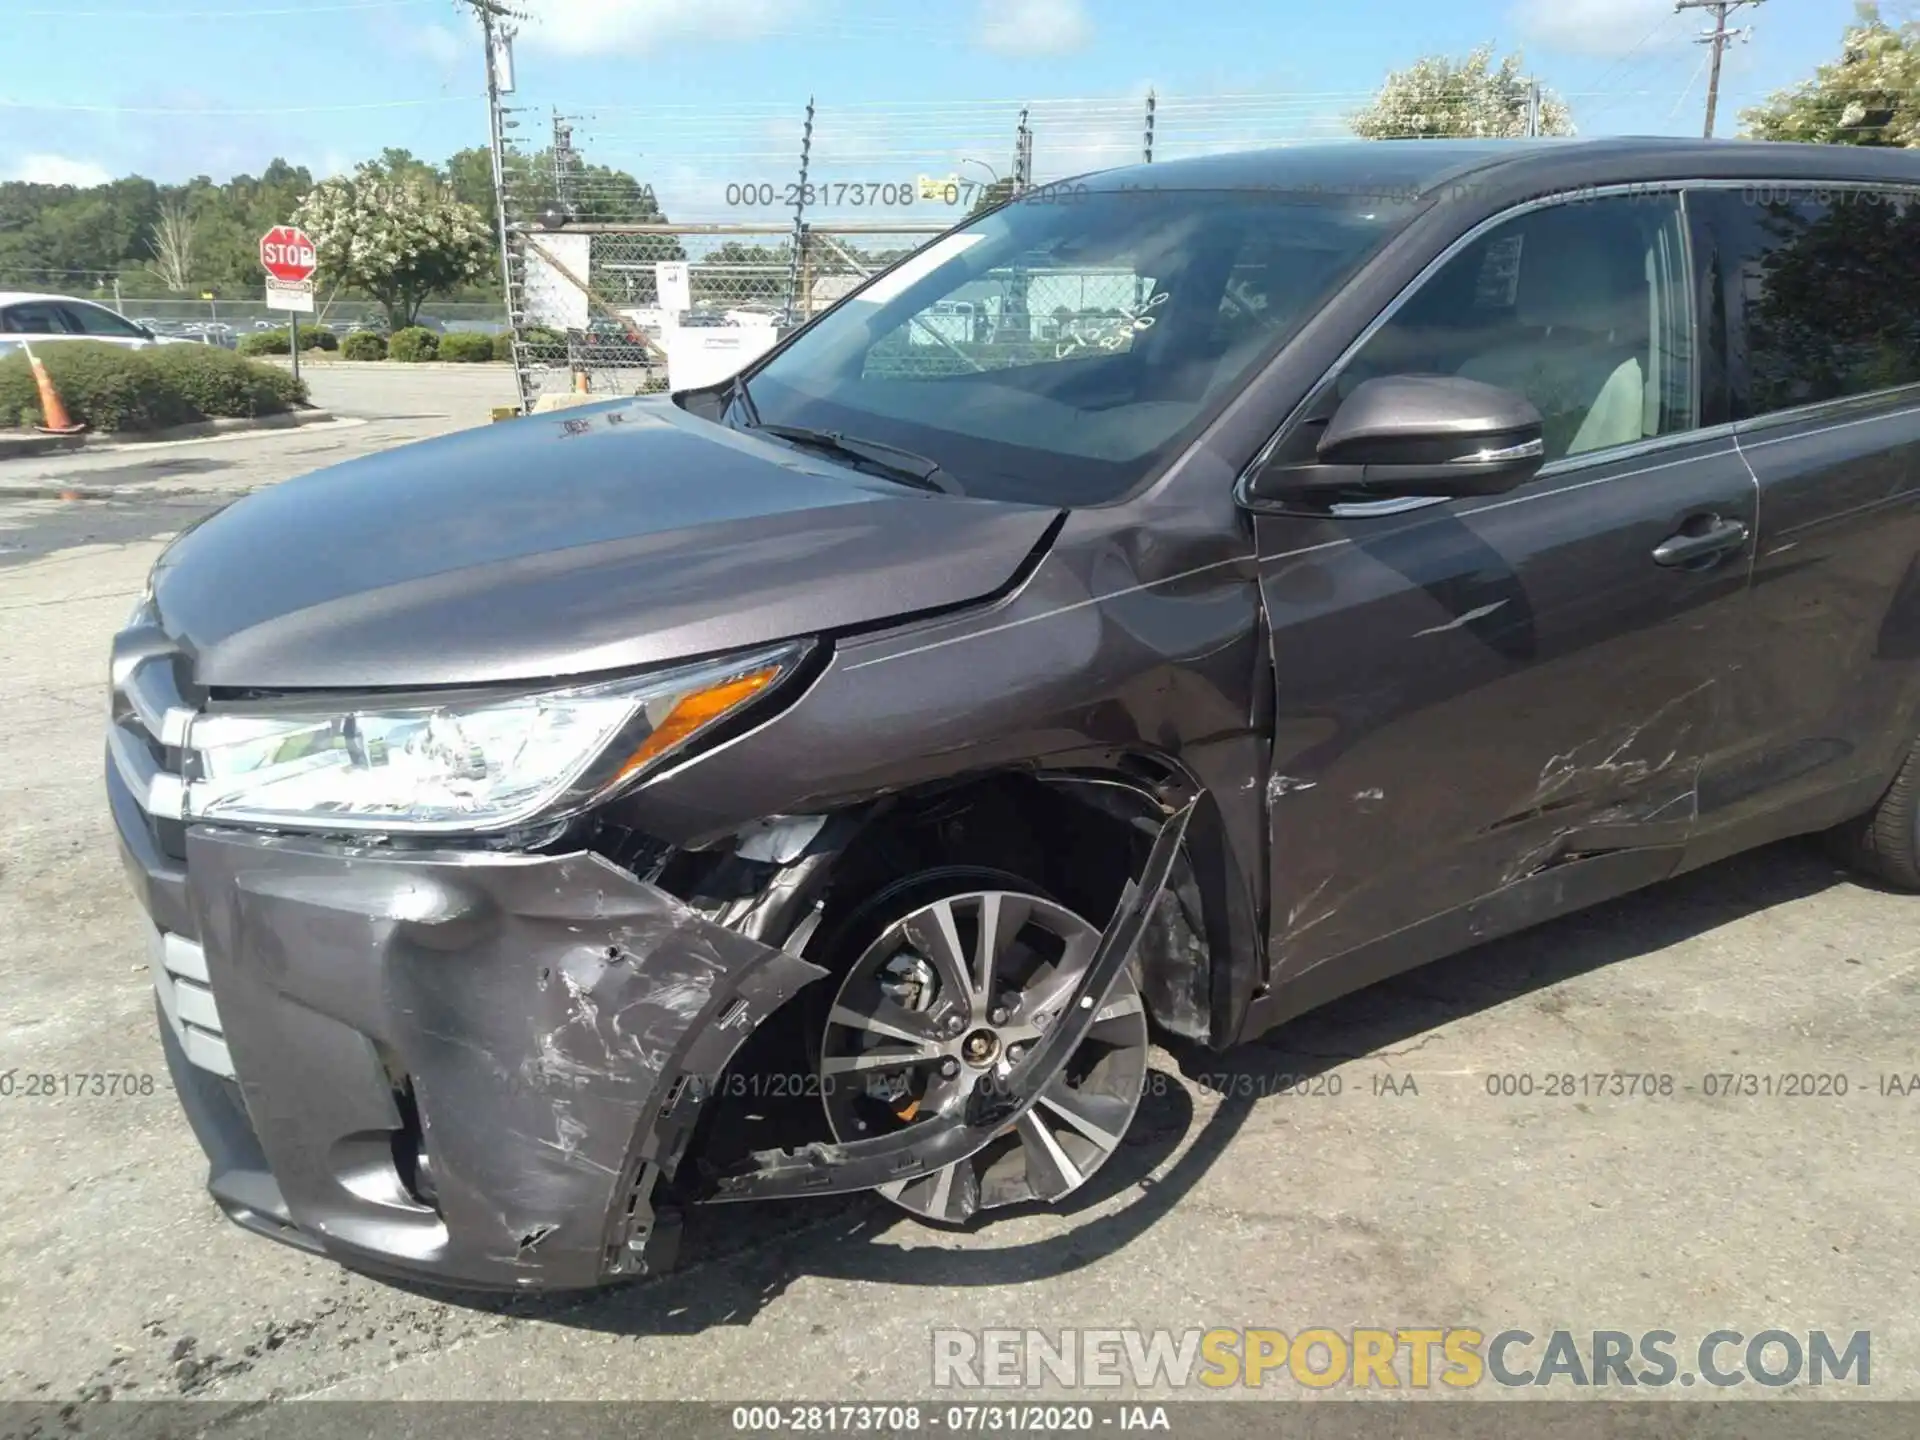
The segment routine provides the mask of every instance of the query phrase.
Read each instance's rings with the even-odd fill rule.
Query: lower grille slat
[[[189,1062],[228,1079],[237,1078],[225,1039],[214,993],[208,984],[203,947],[182,936],[162,931],[149,923],[148,948],[150,969],[160,1005]]]

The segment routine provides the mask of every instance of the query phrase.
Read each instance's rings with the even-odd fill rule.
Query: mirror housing
[[[1413,498],[1452,498],[1503,493],[1531,478],[1545,461],[1542,419],[1530,401],[1511,391],[1458,376],[1405,374],[1363,381],[1331,416],[1311,462],[1270,462],[1250,478],[1244,497],[1254,503],[1328,505],[1336,502]]]

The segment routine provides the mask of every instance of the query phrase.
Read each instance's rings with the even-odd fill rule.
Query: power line
[[[70,113],[229,116],[351,112],[417,107],[453,103],[470,103],[479,97],[470,94],[416,99],[407,99],[335,105],[232,108],[179,106],[173,107],[156,107],[36,103],[0,99],[0,109],[43,111]]]
[[[1711,59],[1703,136],[1710,139],[1714,135],[1722,60],[1725,49],[1732,39],[1751,37],[1751,27],[1730,31],[1727,27],[1728,15],[1744,6],[1762,4],[1765,0],[1676,0],[1675,13],[1693,9],[1712,10],[1715,18],[1715,28],[1701,36],[1698,42],[1711,46]]]
[[[80,11],[52,9],[15,12],[15,18],[146,20],[174,21],[208,19],[244,19],[293,16],[417,7],[441,3],[441,0],[340,0],[340,2],[286,7],[183,11],[164,11],[147,8]]]

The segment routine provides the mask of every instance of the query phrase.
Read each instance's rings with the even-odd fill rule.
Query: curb
[[[315,408],[254,417],[225,417],[147,431],[89,433],[77,436],[6,435],[0,431],[0,459],[37,456],[86,449],[129,448],[135,446],[201,438],[242,431],[285,429],[335,420],[331,411]]]

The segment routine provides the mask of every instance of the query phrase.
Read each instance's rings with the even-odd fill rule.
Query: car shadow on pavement
[[[1737,918],[1814,894],[1848,878],[1809,844],[1787,841],[1452,957],[1347,997],[1223,1054],[1183,1045],[1173,1052],[1186,1084],[1160,1068],[1150,1072],[1140,1115],[1125,1145],[1060,1213],[1085,1218],[1063,1234],[990,1248],[945,1245],[940,1228],[925,1226],[868,1194],[773,1205],[711,1205],[690,1210],[678,1268],[656,1279],[580,1296],[494,1297],[416,1289],[429,1298],[514,1317],[634,1336],[695,1334],[714,1326],[746,1324],[797,1280],[859,1281],[912,1289],[1022,1285],[1065,1274],[1113,1255],[1162,1221],[1219,1158],[1259,1103],[1285,1103],[1280,1081],[1293,1086],[1357,1058],[1394,1049],[1433,1029],[1580,975],[1685,941]],[[980,1234],[1034,1206],[980,1215],[957,1233]],[[1194,1084],[1217,1101],[1188,1140],[1201,1111],[1188,1087]]]

